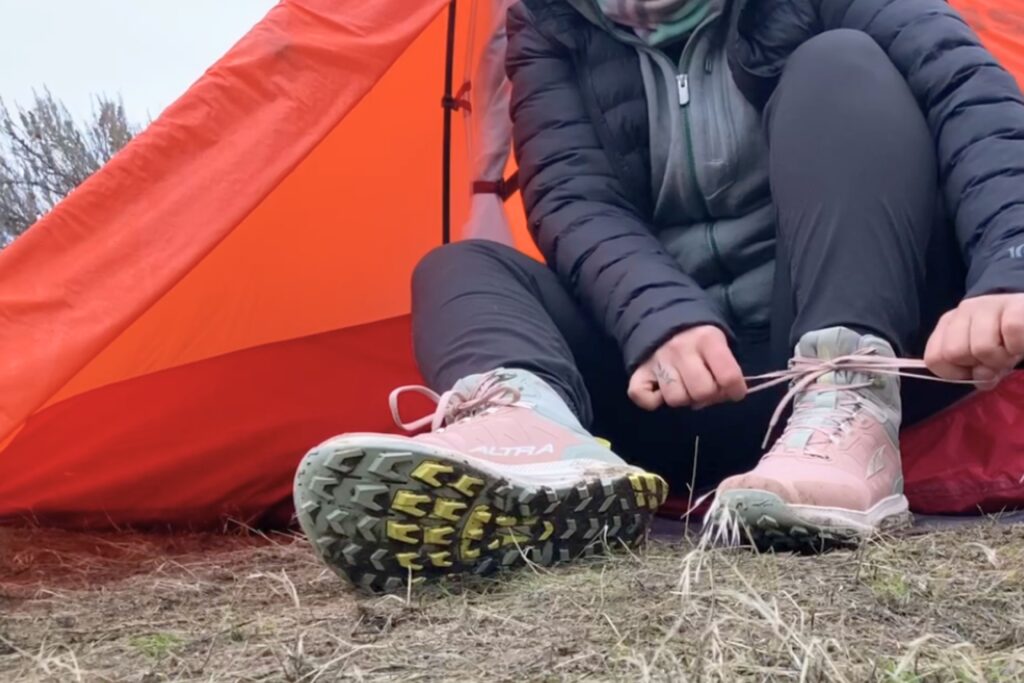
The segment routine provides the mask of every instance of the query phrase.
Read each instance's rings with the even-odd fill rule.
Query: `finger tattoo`
[[[659,385],[664,387],[672,384],[678,381],[674,373],[669,370],[659,361],[655,366],[654,373]]]

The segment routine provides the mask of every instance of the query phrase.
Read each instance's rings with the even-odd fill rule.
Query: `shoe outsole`
[[[909,526],[912,522],[912,515],[907,511],[881,519],[876,528],[853,528],[849,526],[822,525],[804,517],[775,494],[758,491],[736,491],[722,494],[709,514],[707,521],[709,532],[727,536],[731,533],[738,535],[740,540],[749,542],[760,552],[793,552],[809,554],[818,554],[835,550],[856,548],[869,537]]]
[[[297,471],[294,500],[301,527],[325,563],[356,586],[376,593],[402,590],[411,582],[458,574],[485,575],[529,562],[546,567],[597,553],[603,546],[636,545],[644,539],[653,515],[667,497],[668,486],[659,476],[642,472],[580,482],[573,487],[530,487],[512,482],[457,460],[409,451],[326,444],[308,453]]]

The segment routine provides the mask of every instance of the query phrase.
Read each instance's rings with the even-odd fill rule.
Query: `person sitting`
[[[546,265],[497,242],[469,240],[427,254],[412,278],[416,359],[439,410],[410,428],[432,427],[421,436],[342,435],[312,450],[298,471],[295,496],[303,527],[327,562],[368,589],[395,589],[414,574],[484,573],[528,559],[544,565],[571,559],[602,541],[639,541],[668,491],[716,491],[711,520],[739,524],[759,547],[813,549],[845,545],[907,520],[898,440],[900,430],[952,404],[969,388],[899,378],[924,366],[942,379],[992,384],[1022,361],[1024,342],[1024,96],[953,8],[938,0],[521,0],[509,10],[507,59],[515,149],[530,229]],[[766,376],[768,389],[753,394],[751,376]],[[793,411],[780,428],[779,400]]]

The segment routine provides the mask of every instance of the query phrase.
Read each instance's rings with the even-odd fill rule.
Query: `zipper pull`
[[[676,79],[678,88],[679,102],[680,106],[687,106],[690,102],[690,94],[687,74],[679,74]]]

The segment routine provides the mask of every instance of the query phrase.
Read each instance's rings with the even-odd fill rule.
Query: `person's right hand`
[[[634,372],[629,384],[628,394],[632,401],[645,410],[653,411],[665,405],[672,407],[690,406],[698,409],[728,400],[739,401],[746,396],[748,389],[740,367],[730,349],[725,334],[717,327],[705,325],[692,328],[676,335],[657,350],[654,355]]]

